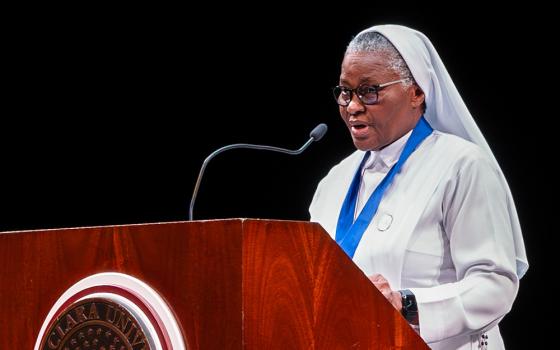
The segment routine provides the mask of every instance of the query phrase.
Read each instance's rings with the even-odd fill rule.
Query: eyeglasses
[[[378,103],[378,93],[381,89],[394,84],[404,82],[408,79],[402,79],[398,80],[376,85],[367,85],[363,84],[354,89],[342,86],[337,86],[333,88],[333,91],[336,102],[341,106],[348,106],[351,101],[353,97],[353,93],[357,93],[356,94],[361,102],[366,105],[372,105]]]

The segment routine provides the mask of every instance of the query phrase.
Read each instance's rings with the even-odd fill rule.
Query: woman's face
[[[365,105],[354,92],[350,103],[346,106],[340,106],[340,113],[349,130],[356,148],[363,150],[378,150],[390,144],[414,128],[422,113],[422,104],[424,96],[420,89],[414,85],[406,87],[399,82],[382,88],[378,92],[378,103],[371,105]],[[342,64],[339,85],[349,88],[354,89],[361,85],[377,85],[402,79],[401,77],[389,67],[386,56],[382,54],[373,52],[358,52],[346,54]]]

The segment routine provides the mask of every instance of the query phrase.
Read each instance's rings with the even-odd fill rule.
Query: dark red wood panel
[[[283,221],[245,221],[243,229],[244,234],[243,255],[243,283],[244,341],[248,349],[422,349],[429,349],[401,316],[384,298],[373,285],[318,224]]]
[[[84,277],[101,272],[122,272],[136,277],[145,282],[161,294],[176,315],[191,349],[241,349],[241,225],[239,220],[223,221],[156,224],[7,233],[0,233],[0,311],[0,349],[31,349],[50,308],[65,290]]]

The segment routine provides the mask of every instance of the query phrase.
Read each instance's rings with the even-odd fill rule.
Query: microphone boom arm
[[[326,132],[327,128],[326,124],[320,124],[310,133],[310,138],[302,147],[297,150],[290,150],[283,148],[265,145],[247,144],[243,143],[228,145],[220,148],[209,155],[204,161],[199,173],[192,196],[189,208],[189,221],[193,221],[193,211],[194,205],[201,182],[204,172],[209,161],[217,155],[225,151],[238,148],[251,149],[274,151],[291,155],[299,155],[312,143],[321,139]]]

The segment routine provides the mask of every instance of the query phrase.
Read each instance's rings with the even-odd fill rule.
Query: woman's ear
[[[411,103],[413,107],[413,108],[417,108],[423,105],[423,104],[425,100],[425,96],[421,88],[417,85],[413,85],[410,90],[411,96]]]

